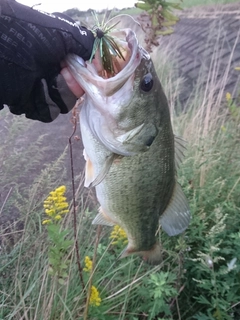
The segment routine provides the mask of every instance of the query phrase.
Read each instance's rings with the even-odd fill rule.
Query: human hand
[[[62,65],[63,69],[62,69],[61,73],[71,91],[73,92],[76,97],[81,97],[84,93],[83,89],[82,88],[75,79],[71,72],[67,67],[67,66],[63,60]],[[115,74],[119,73],[127,64],[129,62],[131,55],[131,51],[127,44],[125,46],[121,48],[121,52],[124,59],[120,57],[113,57],[113,66]],[[94,58],[92,62],[97,72],[101,77],[106,78],[110,76],[104,69],[101,56],[100,57],[100,52],[98,49],[95,54]]]
[[[84,91],[77,81],[75,79],[63,61],[62,63],[62,67],[61,74],[69,88],[76,97],[80,98],[84,93]],[[93,60],[93,62],[92,62],[95,67],[96,71],[100,74],[103,70],[103,66],[101,60],[99,51],[97,51]]]

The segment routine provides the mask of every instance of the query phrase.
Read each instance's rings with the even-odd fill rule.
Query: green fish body
[[[115,76],[109,79],[103,79],[99,77],[91,66],[86,67],[74,56],[68,57],[68,65],[75,78],[86,92],[80,114],[80,124],[86,162],[85,183],[86,188],[95,186],[98,200],[101,206],[93,223],[112,226],[117,224],[126,231],[128,239],[128,245],[122,254],[122,258],[132,254],[139,254],[149,263],[156,264],[161,261],[161,249],[155,237],[160,223],[163,229],[171,236],[181,233],[187,228],[190,220],[189,206],[180,186],[176,180],[176,169],[181,162],[184,150],[184,142],[173,134],[167,100],[149,55],[138,44],[135,34],[130,29],[124,29],[121,34],[126,40],[126,44],[131,50],[131,57],[127,65]]]

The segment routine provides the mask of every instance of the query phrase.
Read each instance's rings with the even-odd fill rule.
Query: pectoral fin
[[[130,141],[137,135],[140,133],[144,126],[144,123],[135,128],[117,137],[117,140],[122,143],[126,143]]]
[[[188,227],[190,220],[190,211],[188,203],[180,185],[176,182],[174,189],[174,191],[171,199],[166,209],[160,219],[160,222],[164,231],[170,236],[174,236],[181,233]]]
[[[156,126],[152,123],[142,123],[142,124],[127,132],[117,137],[116,140],[120,142],[126,149],[128,151],[133,154],[135,154],[139,152],[143,152],[148,150],[149,146],[150,147],[158,133],[158,130]]]

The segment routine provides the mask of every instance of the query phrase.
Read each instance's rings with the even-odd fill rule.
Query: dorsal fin
[[[182,138],[178,136],[174,135],[175,151],[175,170],[177,171],[179,169],[180,165],[182,162],[185,155],[185,154],[187,147],[187,142]]]

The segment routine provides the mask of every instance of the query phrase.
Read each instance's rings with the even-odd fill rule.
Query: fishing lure
[[[100,23],[97,16],[95,12],[93,13],[96,24],[91,31],[92,31],[95,37],[92,53],[90,59],[90,63],[95,55],[98,49],[99,50],[103,68],[106,72],[112,76],[114,76],[116,72],[115,72],[113,60],[117,57],[126,61],[121,51],[121,49],[115,40],[113,36],[110,35],[114,28],[120,21],[119,21],[114,24],[109,26],[109,23],[113,18],[106,22],[105,23],[106,15],[104,17],[102,23]]]

